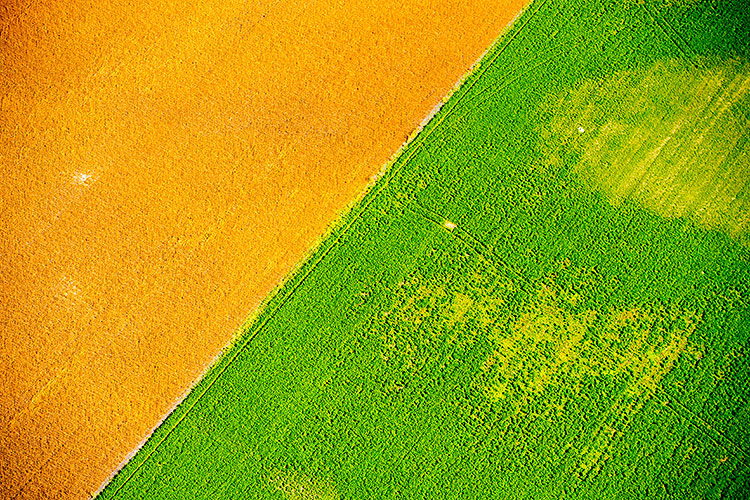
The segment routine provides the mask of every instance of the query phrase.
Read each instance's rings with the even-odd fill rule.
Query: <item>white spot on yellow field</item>
[[[77,307],[77,306],[81,300],[80,296],[81,290],[77,282],[71,278],[63,274],[54,290],[55,297],[60,305],[66,309],[72,310]]]
[[[457,226],[456,224],[450,221],[446,220],[445,222],[444,220],[443,226],[447,229],[451,231],[454,230]]]
[[[79,173],[74,174],[73,178],[75,183],[81,185],[86,185],[88,182],[92,177],[92,175],[87,173],[81,172],[77,172]]]

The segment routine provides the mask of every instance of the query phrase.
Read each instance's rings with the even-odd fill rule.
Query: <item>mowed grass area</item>
[[[742,2],[546,1],[533,3],[358,205],[346,215],[147,443],[104,490],[99,498],[742,498],[750,489],[750,357],[750,251],[747,245],[747,147],[748,18]]]

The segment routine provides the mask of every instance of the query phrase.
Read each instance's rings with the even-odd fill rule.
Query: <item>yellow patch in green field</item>
[[[651,395],[683,354],[695,350],[688,341],[699,320],[697,313],[654,302],[644,302],[601,311],[583,307],[587,300],[579,292],[563,289],[550,276],[531,297],[521,304],[511,300],[518,287],[509,281],[475,274],[455,290],[433,280],[416,277],[401,284],[394,291],[392,305],[383,315],[390,326],[381,337],[380,355],[386,364],[400,366],[399,376],[388,390],[399,390],[432,359],[440,356],[440,352],[466,349],[480,341],[490,346],[484,361],[471,369],[476,373],[472,386],[491,401],[516,410],[539,395],[562,401],[575,395],[561,392],[596,379],[604,391],[615,394],[615,399],[624,405],[619,414],[626,414],[634,408],[635,401]]]
[[[510,326],[496,328],[491,337],[495,346],[481,367],[480,386],[491,400],[513,404],[541,393],[551,386],[559,384],[569,386],[572,382],[598,378],[604,386],[613,380],[626,381],[619,391],[620,396],[630,401],[656,389],[663,378],[674,366],[680,355],[690,350],[687,340],[696,327],[698,320],[696,313],[653,304],[601,312],[590,309],[575,311],[576,296],[551,284],[543,286]]]
[[[575,472],[583,478],[598,471],[610,457],[609,452],[612,442],[626,431],[629,420],[653,398],[660,402],[659,386],[683,354],[697,360],[703,356],[701,349],[690,343],[689,339],[701,318],[694,312],[654,302],[602,311],[577,307],[581,300],[580,295],[563,289],[550,280],[540,288],[513,320],[497,326],[490,336],[494,347],[481,366],[474,385],[491,402],[517,415],[532,401],[546,401],[547,412],[561,411],[582,392],[593,394],[601,390],[611,407],[596,418],[587,442],[583,443]]]
[[[548,128],[541,131],[549,162],[559,165],[563,157],[572,153],[576,160],[573,170],[585,184],[604,193],[616,207],[628,198],[665,217],[688,217],[705,228],[718,229],[744,241],[750,227],[750,122],[750,64],[732,60],[698,69],[687,61],[670,60],[659,62],[645,69],[615,73],[599,80],[584,81],[574,90],[550,101],[547,106],[553,117]]]
[[[278,491],[282,492],[287,500],[339,500],[340,496],[335,487],[329,483],[300,475],[278,475],[270,481],[275,486]]]
[[[393,376],[381,380],[384,393],[394,395],[399,393],[426,369],[442,369],[446,362],[458,362],[462,368],[472,373],[469,389],[482,405],[491,405],[502,418],[524,421],[530,413],[562,416],[570,405],[607,404],[594,411],[590,427],[576,454],[574,471],[581,479],[596,474],[608,460],[615,442],[627,432],[631,421],[646,408],[655,411],[672,404],[662,389],[666,378],[683,357],[685,370],[704,356],[703,347],[690,339],[702,319],[699,313],[655,300],[593,309],[584,291],[593,286],[607,286],[595,277],[583,277],[587,282],[568,288],[557,284],[557,273],[552,273],[530,289],[495,274],[492,269],[470,275],[460,283],[421,275],[419,271],[396,287],[391,293],[392,303],[381,315],[389,326],[381,337],[380,354]],[[475,352],[481,350],[481,357],[461,356],[462,352]],[[560,271],[571,267],[570,261],[562,261]],[[470,363],[463,360],[470,358],[480,360]]]

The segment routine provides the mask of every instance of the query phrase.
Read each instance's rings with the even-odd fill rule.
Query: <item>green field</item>
[[[538,1],[531,5],[373,187],[268,302],[221,359],[99,496],[103,498],[550,498],[675,498],[740,499],[750,495],[750,155],[750,20],[744,1]]]

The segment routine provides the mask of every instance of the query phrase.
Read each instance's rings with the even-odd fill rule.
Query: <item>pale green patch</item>
[[[549,127],[540,132],[550,165],[560,165],[562,158],[572,155],[576,162],[572,170],[589,187],[602,191],[615,207],[629,198],[665,217],[689,217],[705,228],[718,229],[745,241],[750,227],[750,155],[748,145],[750,141],[750,63],[729,60],[712,66],[697,60],[695,66],[688,61],[670,60],[659,62],[645,69],[615,73],[604,79],[585,81],[572,91],[549,100],[543,111],[553,114]]]

